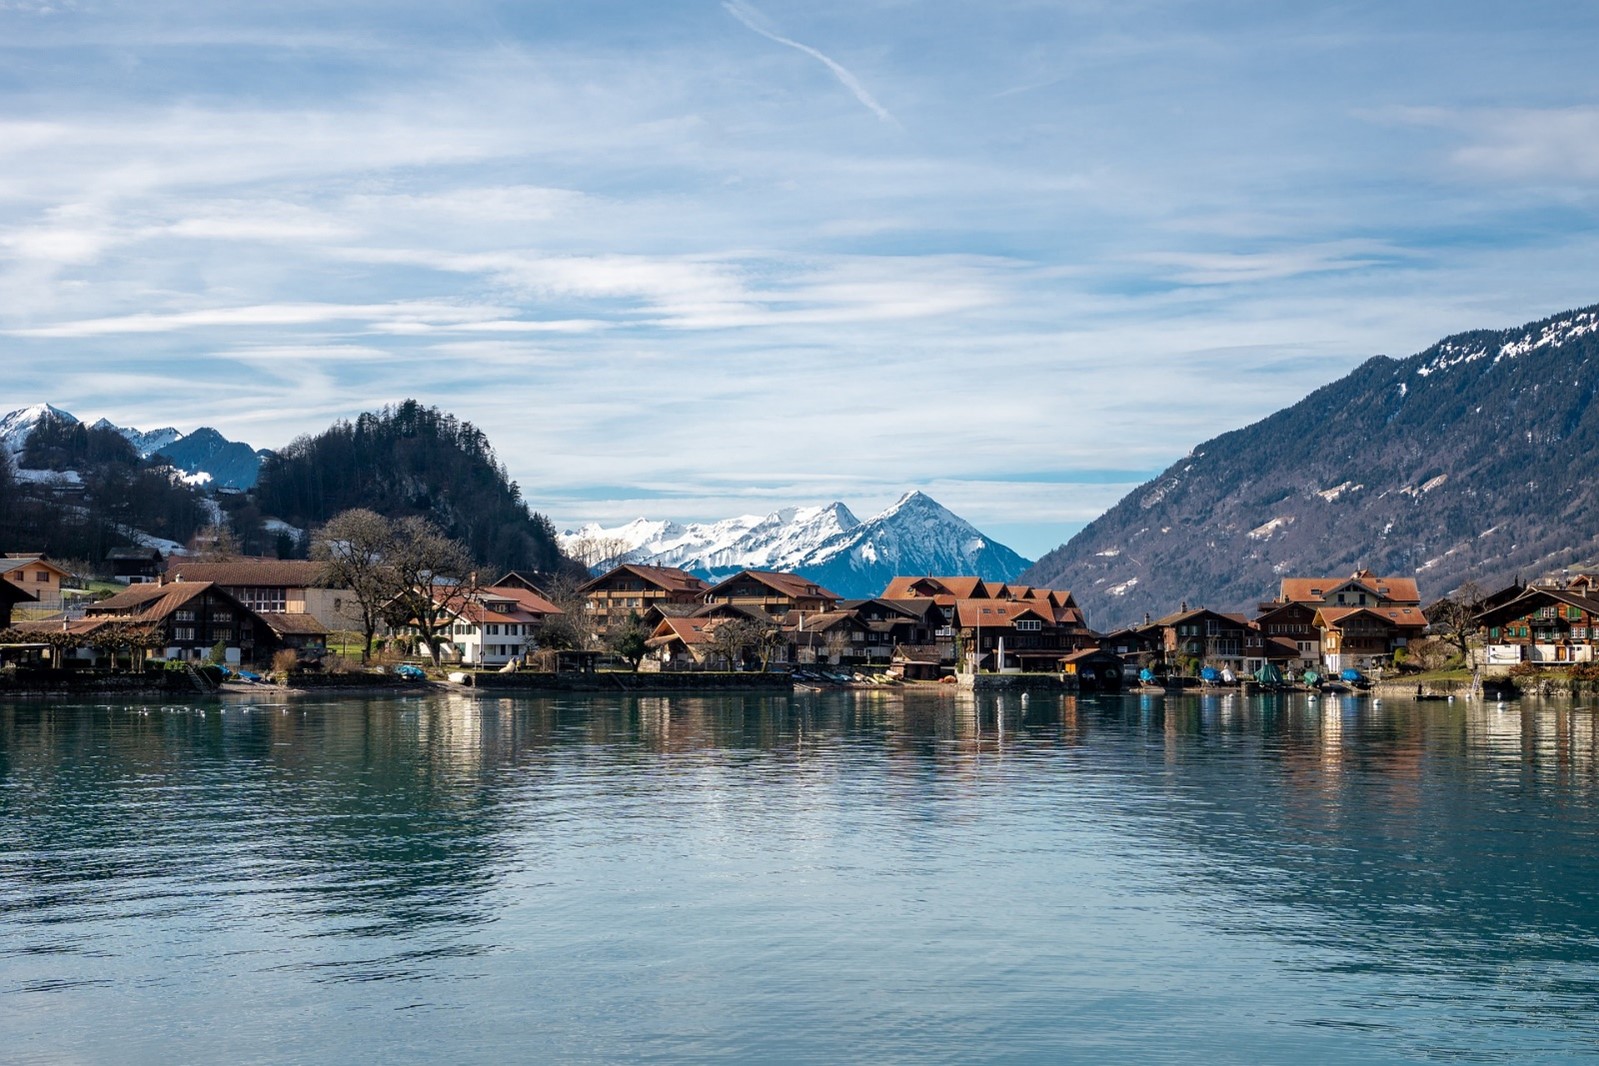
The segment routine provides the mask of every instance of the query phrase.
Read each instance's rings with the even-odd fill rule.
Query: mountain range
[[[1220,610],[1248,609],[1273,595],[1282,576],[1344,576],[1363,566],[1380,573],[1416,574],[1426,599],[1442,598],[1468,580],[1489,587],[1599,559],[1599,484],[1590,475],[1586,459],[1599,453],[1599,307],[1589,307],[1507,330],[1481,330],[1454,335],[1407,359],[1375,357],[1299,402],[1251,426],[1213,438],[1133,492],[1021,576],[1024,582],[1071,589],[1101,630],[1172,611],[1182,600]]]
[[[1013,581],[1030,563],[921,492],[909,492],[884,511],[862,522],[842,503],[782,509],[763,516],[748,515],[705,524],[683,524],[643,519],[608,529],[593,523],[561,535],[564,549],[596,568],[624,562],[677,567],[714,581],[746,568],[783,570],[801,574],[849,599],[879,595],[893,576],[911,574],[975,574],[988,580]]]
[[[258,478],[262,459],[270,453],[240,442],[230,441],[213,428],[202,427],[186,435],[172,426],[149,431],[117,426],[102,417],[89,428],[114,430],[128,441],[143,459],[158,457],[182,473],[188,483],[224,489],[245,490],[254,487]],[[0,416],[0,446],[10,454],[15,464],[23,452],[28,438],[41,419],[53,418],[69,425],[78,425],[80,420],[69,412],[48,404],[37,404]]]

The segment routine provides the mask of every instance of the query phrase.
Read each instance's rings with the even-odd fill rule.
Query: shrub
[[[300,665],[298,653],[292,649],[284,649],[275,653],[271,662],[271,669],[274,673],[286,676],[297,669]]]
[[[1508,669],[1508,676],[1515,677],[1533,677],[1540,676],[1543,672],[1537,665],[1531,662],[1519,662]]]
[[[1591,682],[1599,680],[1599,663],[1582,663],[1573,665],[1570,671],[1571,680]]]

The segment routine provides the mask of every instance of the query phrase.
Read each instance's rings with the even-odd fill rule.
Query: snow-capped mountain
[[[203,427],[188,435],[173,427],[146,431],[118,426],[103,417],[89,428],[114,431],[129,441],[140,457],[148,459],[158,454],[183,474],[189,483],[235,489],[254,487],[264,453],[242,443],[230,441],[213,429]],[[0,418],[0,446],[10,453],[16,465],[33,430],[43,418],[52,417],[69,425],[77,425],[81,421],[69,412],[44,402],[13,411]]]
[[[14,459],[20,455],[30,434],[43,418],[52,417],[71,425],[76,424],[79,420],[69,413],[46,403],[42,403],[12,411],[0,418],[0,444]]]
[[[974,574],[989,580],[1011,580],[1032,564],[920,492],[912,491],[883,512],[862,523],[843,503],[782,509],[765,516],[746,515],[714,523],[686,524],[639,519],[620,527],[604,528],[594,523],[562,535],[562,547],[599,570],[621,561],[677,567],[714,580],[747,568],[783,570],[803,574],[843,596],[855,599],[879,594],[893,576],[908,574]]]
[[[145,431],[117,426],[103,417],[93,424],[91,428],[98,429],[110,429],[118,433],[128,440],[142,458],[147,458],[183,437],[184,433],[173,427],[165,427],[150,431]]]
[[[904,575],[974,575],[990,581],[1012,581],[1032,565],[1031,561],[996,542],[922,492],[909,492],[884,512],[821,543],[793,567],[797,572],[847,597],[878,595],[893,577]]]
[[[562,548],[596,568],[623,561],[675,567],[707,575],[727,575],[746,568],[789,569],[822,542],[861,523],[841,502],[824,506],[785,508],[764,516],[745,515],[710,523],[681,524],[640,518],[623,526],[606,529],[593,523],[561,535]]]

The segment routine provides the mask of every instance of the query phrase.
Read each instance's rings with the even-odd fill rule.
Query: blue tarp
[[[1214,682],[1220,679],[1220,674],[1214,667],[1204,667],[1201,672],[1201,679],[1208,682]]]
[[[1340,675],[1342,680],[1352,682],[1362,680],[1362,675],[1358,670],[1351,668],[1343,670]]]
[[[1154,676],[1152,672],[1149,669],[1145,668],[1140,670],[1138,677],[1141,682],[1148,683],[1153,682]]]

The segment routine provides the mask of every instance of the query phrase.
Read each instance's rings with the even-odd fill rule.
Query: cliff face
[[[1169,611],[1182,600],[1222,610],[1246,609],[1273,593],[1282,575],[1345,575],[1362,565],[1380,573],[1417,574],[1425,600],[1446,594],[1468,578],[1489,586],[1522,574],[1530,576],[1599,556],[1599,483],[1590,475],[1599,449],[1599,412],[1592,401],[1599,381],[1599,306],[1509,330],[1460,333],[1406,359],[1373,358],[1348,375],[1260,422],[1206,442],[1036,563],[1020,580],[1074,591],[1094,627],[1105,629]]]

